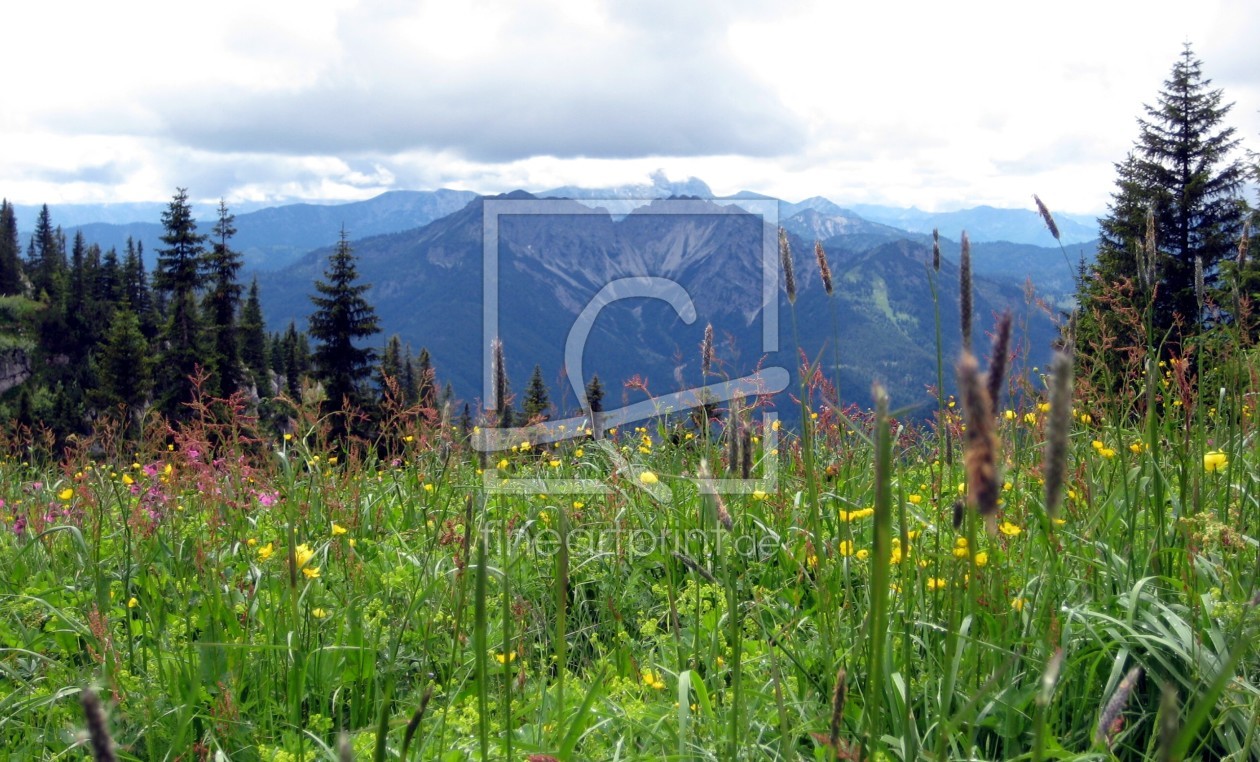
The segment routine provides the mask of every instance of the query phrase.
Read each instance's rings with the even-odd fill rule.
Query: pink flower
[[[271,507],[278,501],[279,497],[278,492],[262,492],[257,495],[260,504],[264,507]]]

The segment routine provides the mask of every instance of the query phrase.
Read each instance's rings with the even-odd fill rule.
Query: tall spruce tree
[[[252,282],[240,314],[239,324],[241,333],[241,360],[252,376],[259,396],[268,396],[274,393],[269,387],[268,368],[268,354],[267,338],[259,293],[258,281],[256,277]]]
[[[140,329],[140,321],[125,298],[113,312],[106,335],[94,359],[95,370],[100,382],[91,395],[92,402],[101,410],[123,406],[134,414],[146,401],[150,392],[152,360],[147,341]]]
[[[330,411],[340,410],[346,401],[356,408],[363,403],[362,384],[371,375],[374,353],[372,349],[356,347],[354,341],[371,336],[379,331],[375,310],[363,296],[371,285],[359,283],[355,259],[344,227],[339,242],[330,259],[323,280],[315,283],[318,294],[310,297],[316,309],[309,319],[309,335],[319,343],[312,356],[318,378],[323,382]],[[334,418],[334,434],[343,434],[345,423]]]
[[[1233,104],[1224,104],[1222,91],[1211,87],[1188,43],[1153,106],[1145,106],[1146,117],[1138,119],[1139,135],[1134,151],[1117,166],[1117,187],[1107,216],[1100,220],[1100,246],[1095,271],[1097,279],[1084,290],[1083,306],[1098,306],[1097,297],[1106,284],[1123,277],[1138,278],[1136,253],[1146,237],[1148,211],[1153,213],[1156,246],[1153,315],[1154,329],[1162,336],[1180,316],[1185,328],[1171,337],[1174,345],[1187,333],[1193,333],[1200,329],[1202,317],[1195,293],[1195,261],[1200,260],[1206,286],[1211,287],[1217,279],[1219,264],[1235,250],[1242,220],[1241,190],[1245,179],[1244,165],[1234,155],[1239,142],[1233,129],[1223,123]]]
[[[240,343],[238,337],[236,318],[243,288],[237,280],[242,264],[241,255],[230,247],[230,240],[235,234],[234,217],[222,199],[218,208],[218,218],[212,233],[213,245],[205,260],[210,285],[203,306],[206,316],[206,327],[209,333],[211,377],[210,382],[212,391],[223,398],[229,396],[242,387],[243,379]]]
[[[391,384],[396,385],[396,391],[403,397],[401,401],[406,402],[407,392],[405,383],[403,350],[401,340],[398,334],[392,334],[386,343],[378,367],[377,383],[382,395],[389,393]]]
[[[197,292],[204,282],[204,243],[207,237],[198,233],[186,189],[178,188],[162,218],[164,233],[161,238],[166,247],[157,249],[157,265],[153,278],[154,287],[166,305],[166,320],[161,332],[160,351],[155,393],[161,410],[169,417],[182,417],[185,413],[185,404],[192,400],[193,378],[199,367],[207,366],[201,319],[198,308]]]
[[[428,409],[435,409],[437,405],[437,394],[435,373],[432,363],[431,355],[426,347],[422,347],[416,364],[415,377],[416,399],[421,406]]]
[[[41,208],[28,250],[28,261],[27,272],[31,279],[33,296],[38,299],[48,299],[49,303],[55,304],[60,300],[64,292],[67,267],[64,238],[59,228],[53,227],[49,210],[46,204]]]
[[[550,405],[549,395],[542,374],[540,365],[536,364],[526,388],[522,407],[526,420],[533,420],[537,418],[545,418]]]
[[[19,295],[24,291],[19,238],[15,211],[12,205],[6,199],[0,202],[0,296]]]

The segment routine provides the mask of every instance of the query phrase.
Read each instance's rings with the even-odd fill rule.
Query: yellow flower
[[[1009,421],[1013,421],[1018,417],[1014,410],[1007,409],[1003,412],[1003,416],[1005,420]]]
[[[314,557],[315,553],[307,544],[304,543],[297,546],[294,552],[294,557],[299,568],[303,567]]]
[[[320,567],[306,567],[301,570],[307,579],[314,579],[320,576]]]
[[[257,557],[260,562],[266,562],[274,553],[274,544],[270,542],[258,549],[257,553]]]
[[[529,441],[525,441],[519,444],[520,449],[522,452],[527,451],[531,449],[531,444]]]
[[[505,458],[502,458],[497,464],[497,468],[501,470],[507,469],[509,465],[509,461]]]
[[[659,481],[658,477],[651,471],[643,471],[639,476],[639,480],[645,485],[656,485]]]
[[[761,500],[765,500],[768,494],[762,490],[754,490],[751,494],[754,499],[759,501]]]
[[[1091,441],[1091,446],[1096,450],[1102,450],[1106,445],[1100,440],[1096,440]]]
[[[1014,537],[1019,535],[1023,531],[1020,527],[1008,521],[1003,521],[999,526],[999,531],[1008,536]]]
[[[330,456],[328,459],[328,463],[331,465],[335,465],[338,461],[338,457],[336,456]]]
[[[775,419],[771,425],[772,431],[780,431],[782,424],[779,419]]]
[[[173,467],[171,463],[167,463],[163,470],[164,475],[168,476],[173,472]]]
[[[943,589],[947,586],[947,581],[943,578],[929,578],[927,582],[927,589],[930,591],[935,591]]]
[[[1038,404],[1038,410],[1043,413],[1048,413],[1051,407],[1049,403],[1042,402]]]
[[[1113,449],[1108,447],[1104,447],[1098,450],[1099,455],[1106,459],[1114,458],[1117,452]]]
[[[1144,443],[1139,442],[1135,442],[1129,445],[1129,449],[1132,453],[1137,454],[1141,454],[1145,449]]]
[[[847,540],[839,542],[838,551],[841,556],[849,556],[853,555],[854,550],[852,541]]]
[[[322,619],[326,617],[329,613],[323,608],[314,608],[311,613],[314,617],[318,619]]]
[[[496,653],[495,658],[498,663],[502,665],[514,662],[516,658],[516,651],[511,651],[505,654],[503,653]]]
[[[584,507],[584,503],[581,501],[574,501],[572,504],[573,509],[578,510],[582,509]]]
[[[1032,412],[1029,412],[1024,415],[1023,419],[1026,424],[1031,426],[1037,424],[1037,419],[1036,414]]]
[[[1220,450],[1207,452],[1203,457],[1204,470],[1209,473],[1217,472],[1226,468],[1229,462],[1226,453]]]
[[[293,437],[292,433],[285,433],[283,436],[283,440],[286,442],[292,441]]]
[[[1091,415],[1087,413],[1082,413],[1080,416],[1080,422],[1087,425],[1091,424],[1093,420]]]
[[[584,449],[580,447],[575,449],[574,454],[575,457],[580,458],[584,456]]]
[[[1023,597],[1016,597],[1011,600],[1011,608],[1017,612],[1022,612],[1027,601],[1027,599]]]
[[[953,556],[957,558],[963,558],[967,557],[968,553],[967,549],[964,547],[955,547],[952,552]]]
[[[663,680],[650,671],[645,671],[641,673],[641,677],[644,684],[651,688],[658,690],[663,690],[666,686]]]
[[[58,498],[63,502],[67,502],[71,500],[74,494],[74,490],[70,487],[66,487],[57,494]]]
[[[403,437],[403,441],[407,443],[410,443],[414,441],[414,436],[412,435],[407,435]]]
[[[431,483],[426,483],[422,486],[424,491],[430,493],[434,492],[435,486]]]
[[[349,531],[346,528],[340,525],[333,521],[331,531],[333,536],[337,536],[345,534]]]
[[[910,503],[916,505],[921,504],[923,499],[921,495],[917,494],[910,494],[907,499]]]
[[[356,539],[352,538],[348,539],[348,543],[351,548],[355,548],[357,543]]]
[[[134,608],[138,606],[138,602],[137,598],[133,596],[129,598],[126,605],[128,609]]]
[[[559,468],[562,462],[560,459],[550,459],[549,462],[549,466],[553,468]]]
[[[856,552],[855,557],[859,560],[866,560],[869,556],[869,550],[865,548],[861,548]]]
[[[247,539],[246,543],[248,547],[253,547],[257,545],[257,539],[252,537]]]
[[[134,479],[128,474],[124,473],[121,479],[124,485],[130,485],[134,484]]]
[[[988,554],[984,551],[980,551],[974,555],[974,561],[977,567],[983,567],[987,565],[988,559]]]

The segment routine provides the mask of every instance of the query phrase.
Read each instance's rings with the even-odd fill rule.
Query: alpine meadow
[[[354,203],[234,209],[180,186],[165,203],[124,218],[72,217],[73,208],[0,204],[0,678],[0,760],[458,761],[463,760],[1260,760],[1260,264],[1249,250],[1258,160],[1231,125],[1231,101],[1187,43],[1139,119],[1101,220],[1055,212],[1075,202],[1028,188],[1026,209],[975,208],[950,214],[812,199],[796,204],[753,192],[718,195],[697,179],[624,189],[565,186],[546,192],[397,191]]]

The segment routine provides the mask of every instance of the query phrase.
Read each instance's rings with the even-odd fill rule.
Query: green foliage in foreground
[[[259,443],[244,419],[231,435],[193,423],[127,457],[96,460],[73,452],[55,466],[25,463],[15,441],[0,471],[0,746],[12,759],[81,758],[87,751],[78,693],[91,684],[104,696],[120,759],[335,760],[339,732],[347,733],[356,759],[723,759],[962,759],[1260,759],[1260,610],[1254,604],[1260,560],[1260,470],[1254,398],[1205,402],[1190,417],[1179,404],[1141,433],[1093,408],[1075,411],[1066,506],[1058,521],[1046,515],[1040,473],[1045,409],[1036,406],[999,413],[1004,504],[996,533],[968,514],[958,530],[951,521],[963,478],[959,457],[945,458],[932,435],[892,425],[887,512],[876,515],[874,422],[819,405],[811,436],[819,481],[807,489],[798,439],[750,418],[753,476],[778,478],[717,500],[697,483],[702,457],[718,473],[732,449],[718,426],[710,433],[659,423],[602,440],[519,447],[480,466],[456,434],[408,417],[368,456],[322,449],[315,434]],[[591,480],[576,494],[546,492],[534,481],[512,495],[487,488],[523,478]],[[871,555],[880,521],[892,534],[883,564]],[[866,620],[878,596],[882,632]],[[875,596],[871,581],[887,574],[887,595]],[[944,425],[961,426],[947,404]],[[1176,396],[1166,375],[1161,400]]]

